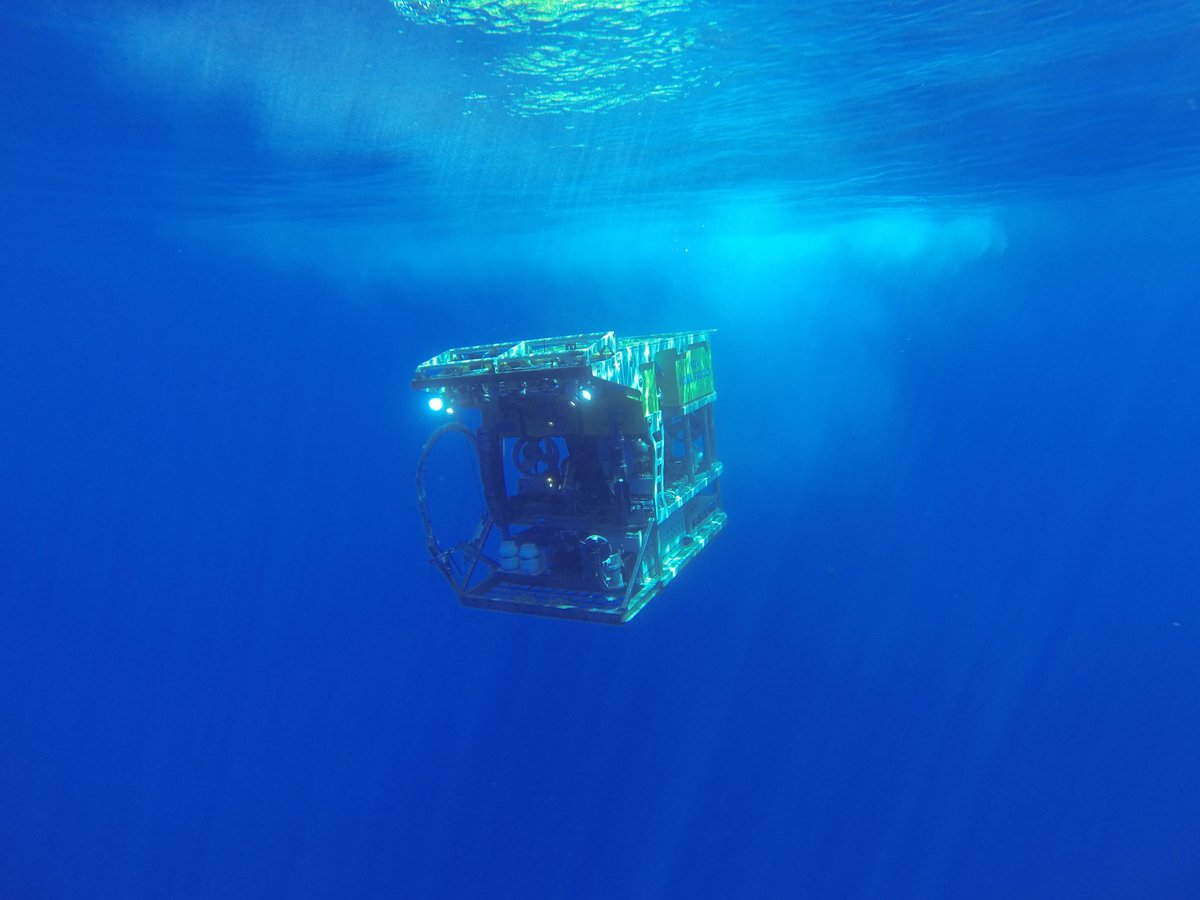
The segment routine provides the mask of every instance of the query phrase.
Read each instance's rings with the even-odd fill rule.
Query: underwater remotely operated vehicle
[[[429,407],[436,412],[479,411],[479,426],[474,430],[454,421],[436,430],[423,449],[417,469],[418,501],[432,563],[441,571],[465,606],[613,623],[627,623],[687,565],[725,525],[713,414],[715,395],[709,330],[620,338],[609,332],[451,349],[419,365],[411,384],[429,394]],[[478,460],[484,507],[472,538],[445,549],[436,540],[426,503],[425,462],[436,442],[455,432],[471,443]]]

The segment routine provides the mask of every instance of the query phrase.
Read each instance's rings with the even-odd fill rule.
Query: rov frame
[[[442,572],[464,606],[609,623],[628,623],[687,566],[724,526],[714,416],[714,385],[710,330],[618,338],[610,332],[449,349],[418,366],[411,386],[429,394],[430,408],[455,415],[463,409],[479,410],[480,425],[473,431],[456,420],[436,430],[423,449],[417,469],[418,502],[432,563]],[[478,460],[484,507],[472,538],[445,549],[438,543],[428,511],[423,467],[436,442],[456,432],[470,443]]]

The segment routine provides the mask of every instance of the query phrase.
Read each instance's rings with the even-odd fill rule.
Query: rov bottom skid
[[[514,612],[615,623],[628,622],[702,551],[724,525],[713,412],[715,399],[710,330],[617,339],[612,332],[451,349],[419,365],[412,386],[429,394],[429,408],[453,417],[427,441],[417,469],[418,499],[431,558],[465,605]],[[469,442],[478,462],[484,498],[478,526],[470,539],[444,549],[438,542],[427,510],[424,468],[429,453],[441,439],[456,433]],[[466,410],[477,410],[479,425],[472,430],[456,419]]]

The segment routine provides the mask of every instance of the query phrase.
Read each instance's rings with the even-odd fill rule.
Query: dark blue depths
[[[1185,176],[1018,194],[988,208],[1005,240],[943,266],[860,250],[810,267],[779,264],[769,234],[747,245],[765,261],[727,284],[739,303],[695,303],[723,248],[699,244],[709,261],[588,265],[584,243],[612,249],[618,226],[599,213],[571,259],[481,270],[351,282],[162,227],[172,207],[197,202],[173,173],[270,167],[246,120],[207,106],[184,124],[94,81],[76,50],[16,21],[22,55],[7,55],[6,153],[0,407],[5,414],[0,482],[0,898],[184,897],[1194,897],[1200,889],[1200,670],[1197,666],[1200,482],[1194,459],[1200,432],[1195,183]],[[432,421],[406,387],[414,363],[452,344],[597,328],[667,328],[716,325],[721,448],[730,525],[717,542],[629,628],[613,629],[460,610],[424,560],[411,469]],[[449,503],[473,503],[472,488],[447,476],[437,482]],[[330,162],[370,179],[375,161]],[[1036,170],[1058,174],[1061,142]],[[139,176],[137,158],[175,159]],[[485,235],[450,236],[460,250]]]

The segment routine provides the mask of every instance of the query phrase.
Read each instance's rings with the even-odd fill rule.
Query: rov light
[[[586,402],[590,402],[593,398],[592,391],[587,387],[582,387],[579,392],[579,395],[582,400]]]
[[[445,405],[443,398],[439,396],[434,396],[429,399],[428,404],[431,411],[436,412],[442,411]]]

